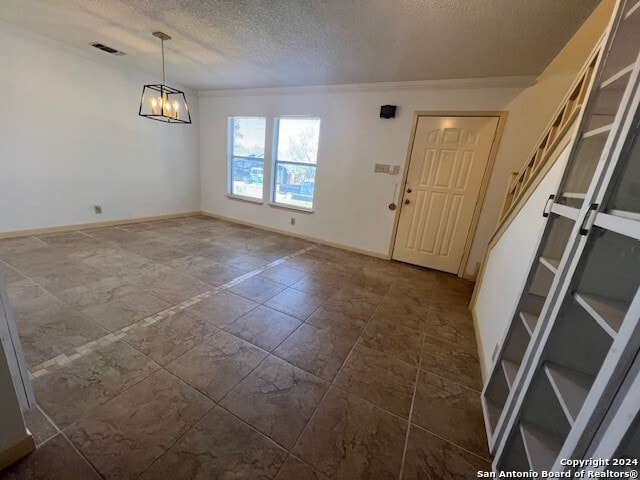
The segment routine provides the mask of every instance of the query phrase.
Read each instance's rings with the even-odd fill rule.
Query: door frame
[[[406,185],[418,122],[421,117],[498,117],[498,122],[486,165],[476,203],[465,241],[464,252],[458,268],[457,276],[472,279],[472,277],[464,275],[467,265],[473,239],[475,235],[481,210],[485,199],[486,193],[508,115],[508,111],[452,111],[415,111],[402,175],[400,194],[398,200],[399,209],[396,209],[388,257],[393,260],[393,252],[397,238],[399,221],[404,203],[404,197],[406,193]]]

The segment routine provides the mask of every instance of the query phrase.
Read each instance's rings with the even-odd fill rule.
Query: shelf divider
[[[624,17],[624,20],[628,20],[632,15],[640,9],[640,0],[638,0],[626,13]]]
[[[586,197],[586,193],[567,192],[563,192],[561,197],[567,198],[584,200]]]
[[[558,398],[560,404],[570,424],[573,425],[581,409],[594,381],[595,377],[551,363],[546,363],[544,369],[547,376]]]
[[[538,260],[555,275],[557,271],[560,261],[559,259],[555,259],[541,256]]]
[[[586,310],[611,337],[615,338],[626,314],[626,305],[621,301],[594,294],[581,293],[577,292],[574,295],[576,302]]]
[[[625,67],[608,78],[601,83],[600,88],[602,90],[606,89],[617,82],[620,79],[631,72],[634,67],[634,63]]]
[[[526,329],[530,335],[533,335],[538,319],[538,315],[529,312],[523,311],[519,312],[520,317],[523,322]]]
[[[586,139],[600,135],[609,132],[612,128],[612,124],[608,124],[588,131],[584,133],[583,134],[581,138]]]
[[[520,364],[514,361],[503,359],[502,362],[502,366],[509,388],[511,389],[517,375],[519,368],[520,368]]]
[[[523,439],[528,460],[532,470],[537,471],[549,470],[553,465],[562,446],[562,442],[551,432],[539,428],[529,423],[521,422],[520,427],[520,431]]]

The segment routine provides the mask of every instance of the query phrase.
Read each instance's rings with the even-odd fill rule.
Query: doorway
[[[409,157],[409,162],[401,200],[401,206],[392,255],[393,259],[462,276],[479,211],[478,204],[486,184],[490,164],[496,148],[499,128],[504,120],[503,113],[444,116],[429,114],[417,114]]]

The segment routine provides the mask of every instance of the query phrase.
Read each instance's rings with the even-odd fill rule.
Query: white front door
[[[447,272],[458,273],[483,178],[496,132],[499,117],[442,117],[420,116],[416,128],[407,179],[404,189],[399,222],[393,254],[394,259]]]

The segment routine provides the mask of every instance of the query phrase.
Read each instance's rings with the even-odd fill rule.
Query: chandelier
[[[164,40],[170,40],[171,36],[159,31],[151,33],[156,37],[161,39],[162,57],[162,83],[158,84],[144,85],[139,110],[139,115],[148,118],[169,123],[178,123],[191,124],[191,119],[186,99],[184,92],[165,85],[164,44]]]

